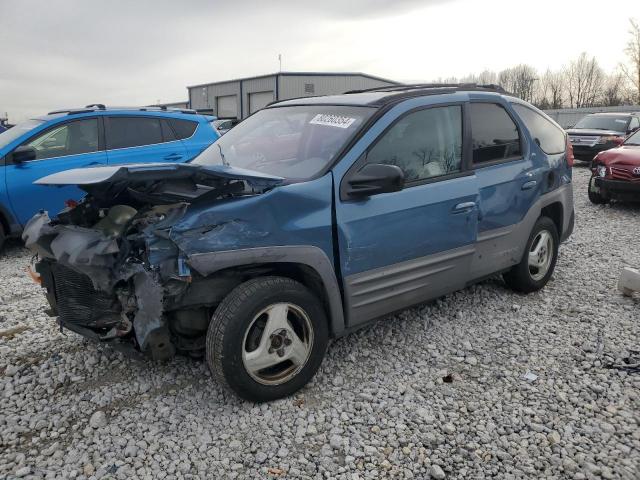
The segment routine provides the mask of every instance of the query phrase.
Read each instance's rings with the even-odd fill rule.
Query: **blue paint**
[[[458,93],[428,96],[407,99],[392,107],[377,120],[324,176],[309,181],[280,186],[260,195],[237,198],[206,205],[192,205],[181,220],[171,228],[171,240],[189,255],[200,253],[269,246],[310,245],[319,247],[333,260],[335,251],[332,238],[332,226],[336,232],[339,269],[337,275],[343,277],[450,250],[474,245],[480,233],[519,223],[542,194],[570,181],[571,171],[564,160],[564,155],[546,155],[531,138],[526,129],[504,97],[491,93]],[[387,128],[402,115],[417,108],[447,104],[467,104],[472,99],[493,101],[504,106],[512,115],[518,124],[522,141],[522,154],[520,158],[489,166],[470,166],[464,175],[446,180],[405,187],[402,191],[377,195],[357,201],[340,199],[340,183],[350,168]],[[340,99],[345,103],[353,97],[315,97],[314,102],[329,104]],[[454,210],[459,204],[469,204],[469,208],[457,214]],[[549,172],[555,173],[555,185],[547,185]],[[335,206],[335,225],[332,225],[331,206]],[[521,189],[527,182],[533,182],[533,188]],[[362,94],[370,100],[380,94]],[[296,99],[282,104],[295,105]],[[354,105],[362,97],[355,95]]]
[[[85,195],[78,187],[72,185],[56,188],[46,187],[32,184],[37,180],[45,176],[70,169],[138,162],[186,162],[201,152],[220,136],[210,124],[211,117],[182,113],[175,111],[149,111],[106,109],[68,115],[65,113],[47,115],[36,119],[37,126],[27,131],[18,125],[0,135],[0,211],[9,223],[15,223],[15,230],[19,230],[35,213],[42,209],[49,211],[52,216],[64,208],[66,199],[79,200]],[[106,150],[104,140],[96,152],[48,158],[15,164],[10,162],[10,155],[16,148],[37,138],[43,131],[73,120],[106,117],[122,117],[124,116],[149,117],[167,119],[179,119],[197,122],[198,126],[192,137],[182,140],[175,140],[151,145],[113,150]],[[105,133],[102,128],[102,122],[98,123],[103,140]]]

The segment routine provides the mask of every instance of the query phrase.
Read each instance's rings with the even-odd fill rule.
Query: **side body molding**
[[[306,265],[314,270],[322,280],[329,301],[330,317],[330,330],[336,338],[345,332],[345,325],[341,292],[339,286],[332,263],[322,249],[312,246],[300,246],[279,246],[263,247],[193,254],[189,258],[188,263],[201,275],[206,276],[227,268],[256,264],[275,263],[293,263]]]

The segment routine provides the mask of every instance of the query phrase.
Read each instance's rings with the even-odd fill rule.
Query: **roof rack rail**
[[[171,112],[178,112],[188,114],[195,114],[199,113],[198,111],[193,109],[177,108],[173,108],[162,105],[156,106],[153,105],[149,106],[136,108],[141,111],[155,111],[157,110]]]
[[[345,94],[352,94],[370,92],[400,92],[410,90],[446,89],[458,90],[469,89],[493,91],[503,93],[507,93],[501,85],[491,84],[461,83],[419,83],[415,84],[409,84],[370,88],[369,89],[353,90],[345,92]]]
[[[164,106],[149,106],[145,107],[111,107],[115,110],[150,111],[154,111],[177,112],[187,114],[195,114],[199,113],[195,109],[172,108]],[[70,108],[51,111],[47,113],[47,115],[60,114],[64,114],[71,115],[83,113],[88,113],[96,111],[106,111],[110,109],[103,104],[91,104],[81,108]]]

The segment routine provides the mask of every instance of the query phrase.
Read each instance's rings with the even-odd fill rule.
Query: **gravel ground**
[[[618,274],[624,265],[640,266],[640,206],[593,206],[586,200],[587,169],[575,168],[577,224],[573,237],[563,246],[554,278],[542,292],[523,297],[507,290],[499,280],[491,280],[377,323],[374,327],[334,342],[315,380],[297,396],[261,406],[243,402],[214,383],[204,363],[183,358],[163,365],[126,357],[109,347],[91,343],[72,333],[62,334],[45,312],[47,306],[41,293],[24,272],[30,254],[15,244],[0,259],[0,477],[67,478],[472,478],[640,478],[640,374],[605,367],[638,354],[640,298],[624,298],[615,290]]]

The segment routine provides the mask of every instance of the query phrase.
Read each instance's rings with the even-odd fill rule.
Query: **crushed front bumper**
[[[640,181],[611,180],[599,177],[595,177],[595,186],[603,193],[607,196],[627,199],[632,200],[640,201]]]

